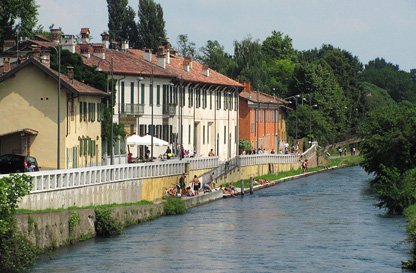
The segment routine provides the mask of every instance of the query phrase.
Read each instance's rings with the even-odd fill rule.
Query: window
[[[149,93],[149,105],[153,105],[153,84],[150,84],[149,87],[150,88]]]
[[[259,122],[259,110],[258,109],[254,110],[256,111],[256,122]]]
[[[79,114],[80,118],[80,122],[84,121],[83,120],[83,102],[80,102],[80,107],[79,105],[80,109],[79,107],[80,111]]]
[[[182,106],[185,106],[185,101],[186,103],[185,96],[185,88],[182,87]]]
[[[233,93],[230,93],[229,98],[230,111],[231,110],[233,110]]]
[[[238,98],[239,100],[238,90],[235,94],[235,111],[237,111],[238,105]]]
[[[131,124],[130,127],[130,134],[133,134],[134,132],[134,124]]]
[[[190,99],[190,107],[193,107],[194,105],[194,91],[192,87],[190,90],[190,96],[191,94]]]
[[[210,91],[210,109],[212,109],[213,104],[212,97],[213,91]]]
[[[205,144],[205,126],[203,126],[203,144]]]
[[[97,117],[97,121],[101,121],[101,107],[100,109],[101,105],[100,103],[97,103],[96,108],[97,106],[97,111],[96,113]]]
[[[191,144],[191,125],[188,125],[188,144]]]
[[[228,104],[227,98],[228,100],[228,96],[227,92],[224,92],[224,109],[225,111],[228,107],[227,103]]]
[[[145,84],[141,84],[141,104],[144,105],[145,101]]]
[[[188,87],[188,107],[191,107],[191,99],[192,101],[191,96],[191,88]]]
[[[157,85],[157,105],[160,105],[160,85]]]
[[[175,85],[175,87],[170,87],[173,88],[174,92],[174,103],[177,104],[178,104],[178,89]]]
[[[220,109],[221,109],[221,97],[222,93],[220,90],[217,94],[217,108]]]
[[[209,131],[210,125],[208,125],[207,128],[207,142],[209,145],[210,134],[209,136]]]
[[[124,88],[125,84],[124,82],[121,82],[121,112],[124,113],[125,96],[125,92]]]
[[[224,144],[226,144],[227,140],[227,128],[228,127],[224,126]]]
[[[130,103],[133,104],[134,104],[134,82],[131,82],[130,93]],[[133,109],[132,107],[131,109]]]
[[[86,123],[87,121],[87,110],[88,112],[87,106],[87,102],[82,103],[84,104],[83,107],[84,111],[83,112],[83,119]]]
[[[260,110],[260,122],[263,122],[263,112],[264,111]]]

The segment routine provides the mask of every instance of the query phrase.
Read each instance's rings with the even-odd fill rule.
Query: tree
[[[282,32],[278,32],[274,30],[271,36],[267,37],[263,42],[262,47],[262,51],[267,61],[268,60],[289,60],[293,62],[297,62],[297,51],[293,48],[292,43],[292,39],[288,35],[284,36]]]
[[[108,11],[109,21],[108,25],[110,37],[111,40],[120,41],[125,40],[129,40],[129,45],[133,48],[140,48],[140,44],[137,24],[136,24],[135,20],[136,14],[134,10],[128,5],[128,0],[107,0]]]
[[[263,59],[263,53],[262,55],[261,45],[258,40],[253,40],[251,36],[248,36],[247,38],[239,42],[234,40],[234,52],[233,61],[230,65],[230,71],[229,76],[244,81],[251,82],[253,88],[263,92],[269,91],[269,87],[265,84],[266,80],[266,65]]]
[[[416,83],[413,79],[411,74],[400,70],[398,65],[386,62],[383,58],[376,58],[375,60],[371,61],[366,65],[364,70],[361,75],[361,80],[369,82],[383,89],[387,90],[390,95],[396,102],[400,102],[406,100],[411,102],[415,104],[416,102],[415,94],[416,88]]]
[[[2,0],[0,6],[0,43],[3,44],[4,40],[12,39],[16,40],[17,36],[22,37],[31,37],[33,28],[36,26],[37,20],[38,10],[37,12],[38,7],[35,2],[35,0]],[[17,19],[21,19],[19,23],[17,23]]]
[[[183,57],[190,57],[194,58],[197,57],[197,52],[196,47],[194,42],[189,41],[188,36],[187,34],[179,34],[177,38],[177,43],[178,47],[179,55]]]
[[[215,41],[208,40],[205,46],[199,49],[200,54],[197,56],[197,60],[202,63],[207,65],[214,70],[224,75],[228,75],[230,66],[232,61],[232,56],[226,53],[223,46],[219,44],[219,42],[215,40]]]
[[[140,39],[139,44],[140,48],[146,47],[152,49],[156,51],[161,42],[161,39],[166,38],[165,23],[163,16],[163,12],[162,8],[160,4],[156,4],[153,0],[140,0],[139,3],[138,17],[139,15],[138,31]]]

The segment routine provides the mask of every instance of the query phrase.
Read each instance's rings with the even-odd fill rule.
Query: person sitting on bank
[[[133,153],[129,153],[128,156],[128,163],[133,163],[132,154]]]
[[[194,194],[192,192],[191,187],[187,187],[185,190],[185,195],[191,197],[189,196],[194,196]]]
[[[215,152],[214,154],[213,149],[211,149],[208,155],[209,156],[215,156]]]
[[[231,190],[232,189],[226,188],[228,187],[224,188],[223,187],[221,184],[220,189],[221,190],[223,191],[223,194],[229,194],[234,197],[235,197],[235,196]]]
[[[212,188],[208,185],[210,184],[204,184],[204,193],[207,192],[212,192]]]

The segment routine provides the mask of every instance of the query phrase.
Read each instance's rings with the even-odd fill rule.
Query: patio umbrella
[[[153,143],[156,146],[169,146],[169,143],[163,140],[156,137],[153,137]],[[138,144],[141,145],[151,145],[151,139],[152,137],[150,135],[146,135],[140,138],[142,139],[140,141],[144,144]]]
[[[127,138],[127,145],[145,145],[140,143],[142,143],[141,137],[138,135],[133,135]]]

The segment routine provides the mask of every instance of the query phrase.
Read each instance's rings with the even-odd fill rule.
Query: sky
[[[187,34],[190,41],[195,43],[197,48],[204,46],[208,40],[217,40],[229,54],[233,54],[235,41],[241,41],[249,36],[262,42],[275,30],[289,36],[295,49],[304,50],[319,48],[325,43],[348,51],[364,64],[379,57],[391,63],[399,65],[401,69],[409,72],[411,68],[416,68],[416,56],[414,52],[416,44],[416,0],[250,0],[155,0],[163,9],[167,35],[171,43],[175,48],[178,35]],[[39,23],[47,30],[52,23],[66,34],[79,34],[82,27],[90,28],[93,43],[100,43],[102,31],[108,31],[108,13],[106,0],[37,0]],[[139,0],[129,0],[129,5],[137,12]]]

